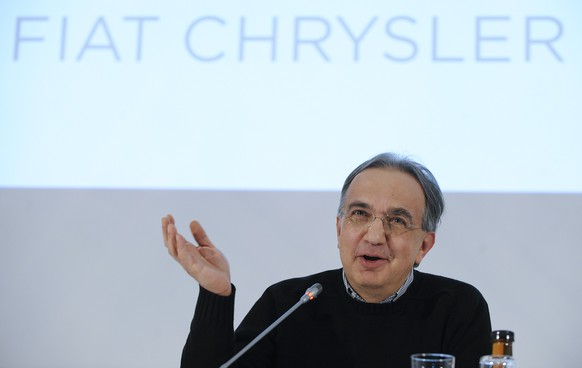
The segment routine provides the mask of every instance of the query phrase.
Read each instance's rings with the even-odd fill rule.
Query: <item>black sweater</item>
[[[234,305],[234,291],[230,297],[220,297],[201,288],[190,332],[182,356],[182,368],[220,366],[298,301],[308,287],[317,282],[322,283],[323,291],[317,299],[302,306],[241,357],[234,366],[254,368],[271,367],[359,367],[410,368],[410,355],[414,353],[448,352],[456,357],[456,368],[478,367],[479,357],[490,353],[489,337],[491,328],[488,306],[479,291],[469,284],[443,277],[415,271],[414,280],[404,295],[393,303],[383,304],[364,303],[354,300],[346,293],[340,269],[280,282],[268,288],[243,320],[234,334],[233,327]]]

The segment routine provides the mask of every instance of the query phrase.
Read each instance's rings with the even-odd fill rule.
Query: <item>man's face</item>
[[[420,185],[411,175],[391,168],[373,168],[365,170],[356,176],[347,191],[342,211],[344,215],[337,217],[336,222],[339,249],[341,261],[348,280],[357,293],[369,302],[379,302],[395,292],[403,285],[415,262],[419,263],[435,243],[435,232],[426,232],[418,227],[421,226],[425,203],[424,194]],[[360,209],[365,209],[378,217],[387,215],[402,218],[416,229],[397,235],[385,232],[383,223],[379,218],[373,221],[369,227],[355,225],[346,217]]]

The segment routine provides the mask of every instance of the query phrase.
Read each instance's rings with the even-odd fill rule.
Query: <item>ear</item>
[[[338,249],[339,247],[339,238],[341,234],[341,218],[338,214],[338,216],[336,216],[336,233],[338,240]]]
[[[422,242],[415,259],[415,266],[420,265],[421,261],[432,248],[434,245],[436,240],[436,236],[435,232],[427,232],[422,240]]]

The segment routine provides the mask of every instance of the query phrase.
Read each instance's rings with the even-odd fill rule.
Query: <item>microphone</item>
[[[229,360],[225,363],[220,366],[220,368],[227,368],[245,353],[260,340],[298,308],[302,305],[314,299],[321,293],[323,288],[320,283],[316,283],[308,288],[295,305],[294,305],[282,315],[274,322],[270,325],[260,334]]]

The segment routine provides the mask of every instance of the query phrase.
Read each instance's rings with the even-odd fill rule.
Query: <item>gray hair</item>
[[[413,176],[419,183],[423,190],[425,198],[425,207],[421,226],[424,231],[435,232],[440,221],[440,218],[444,211],[444,198],[440,188],[433,174],[423,165],[409,158],[392,153],[381,153],[363,163],[351,172],[346,179],[342,188],[340,202],[337,215],[341,215],[345,202],[346,193],[352,182],[356,176],[365,170],[373,168],[393,168]]]

